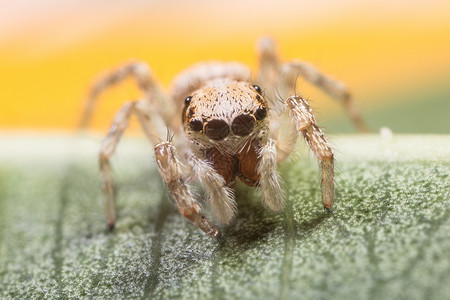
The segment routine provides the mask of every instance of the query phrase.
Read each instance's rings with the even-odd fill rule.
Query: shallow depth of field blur
[[[104,0],[86,1],[21,0],[0,2],[0,130],[54,130],[73,131],[79,119],[87,89],[98,74],[130,59],[146,60],[162,84],[167,88],[176,74],[193,63],[206,60],[238,60],[255,68],[254,44],[260,36],[269,35],[277,40],[281,55],[286,59],[300,58],[315,65],[321,70],[348,84],[372,129],[376,130],[385,125],[397,133],[450,133],[450,84],[450,1],[368,1],[346,0],[291,1],[285,0],[257,1],[154,0],[108,1]],[[318,115],[319,124],[334,132],[355,132],[342,109],[336,102],[300,80],[298,88],[301,94],[311,100]],[[131,80],[103,94],[91,127],[104,132],[122,102],[140,97],[138,91]],[[132,122],[135,130],[138,122]]]

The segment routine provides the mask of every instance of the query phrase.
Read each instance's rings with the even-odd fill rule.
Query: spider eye
[[[205,132],[208,137],[213,140],[220,140],[224,139],[228,136],[230,131],[229,128],[228,124],[223,120],[219,119],[214,119],[210,121],[205,125]]]
[[[194,119],[189,122],[189,127],[194,131],[198,132],[202,130],[203,129],[203,125],[202,121],[198,120],[199,119]]]
[[[191,102],[192,97],[190,96],[185,99],[185,104],[186,106],[190,104],[189,103]]]
[[[234,119],[232,123],[232,130],[234,134],[240,136],[244,136],[249,134],[253,131],[255,123],[255,119],[250,115],[246,114],[241,114]]]
[[[253,87],[260,95],[262,92],[261,88],[257,85],[253,85]]]
[[[261,107],[257,109],[254,115],[257,120],[263,120],[267,115],[267,111],[265,107]]]

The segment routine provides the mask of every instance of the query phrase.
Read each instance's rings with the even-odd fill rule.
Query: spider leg
[[[123,133],[128,126],[130,117],[134,110],[136,105],[136,102],[126,102],[116,115],[110,128],[109,131],[102,144],[99,156],[100,169],[102,181],[102,186],[104,193],[104,201],[107,223],[110,229],[114,228],[116,220],[116,213],[114,201],[114,191],[111,167],[109,161],[111,156],[112,156]]]
[[[294,88],[299,75],[308,81],[324,91],[332,97],[339,100],[357,128],[361,132],[368,132],[370,131],[364,122],[358,107],[345,84],[339,81],[332,79],[330,76],[323,73],[318,70],[313,66],[307,63],[296,60],[292,62],[283,64],[280,70],[280,90],[283,96],[295,94]]]
[[[269,98],[275,99],[277,95],[276,96],[276,91],[278,83],[279,77],[280,60],[277,49],[275,41],[269,37],[264,37],[259,40],[257,46],[257,54],[259,63],[259,67],[257,77],[257,81],[265,91],[265,93],[269,92]]]
[[[116,220],[116,214],[114,196],[114,188],[111,168],[110,163],[110,158],[114,153],[122,135],[128,126],[130,118],[133,113],[137,115],[144,131],[149,140],[155,145],[161,141],[157,138],[157,134],[153,129],[149,120],[149,112],[145,109],[148,105],[148,101],[140,101],[128,102],[123,105],[116,115],[108,132],[102,144],[99,156],[100,169],[104,194],[105,209],[107,221],[107,223],[110,229],[114,228]]]
[[[200,207],[190,192],[188,187],[185,182],[185,179],[181,172],[181,164],[177,156],[175,147],[169,142],[163,142],[155,146],[154,151],[158,169],[169,189],[171,195],[175,201],[181,214],[189,220],[200,229],[209,235],[216,238],[220,238],[220,233],[219,229],[200,213]]]
[[[326,209],[330,209],[333,203],[334,197],[334,156],[333,151],[321,129],[316,125],[316,121],[308,102],[304,99],[298,96],[291,96],[286,101],[286,108],[295,126],[297,133],[301,133],[319,161],[320,161],[321,171],[322,194],[323,204]]]
[[[280,108],[280,103],[276,99],[282,100],[291,95],[296,94],[295,87],[298,78],[302,77],[319,88],[323,90],[332,97],[339,100],[359,131],[366,132],[370,131],[362,119],[361,114],[356,104],[346,86],[341,82],[333,79],[328,75],[324,74],[309,64],[298,60],[287,63],[281,63],[278,53],[275,41],[268,37],[261,38],[257,46],[257,52],[259,60],[259,71],[257,77],[257,81],[265,91],[274,108]]]
[[[278,211],[282,209],[284,205],[285,196],[284,192],[281,187],[280,183],[281,179],[277,171],[277,156],[276,141],[270,138],[269,138],[265,144],[261,147],[260,154],[260,161],[257,168],[258,172],[260,175],[259,182],[258,180],[260,190],[261,190],[264,203],[265,206],[274,211]]]
[[[204,160],[199,158],[191,153],[187,153],[187,160],[197,178],[205,187],[208,194],[208,197],[211,202],[212,212],[222,224],[229,224],[236,213],[236,204],[234,197],[233,190],[225,185],[225,180],[220,174],[215,171],[211,164]]]
[[[151,75],[150,69],[146,63],[142,62],[130,62],[126,64],[99,77],[99,78],[93,85],[88,95],[85,106],[79,126],[81,128],[87,128],[94,112],[97,100],[100,94],[107,89],[112,86],[119,83],[129,77],[131,77],[135,79],[139,88],[143,92],[143,97],[152,102],[155,109],[162,118],[167,124],[172,124],[173,120],[172,115],[174,108],[172,101],[165,94],[161,89],[159,85]]]

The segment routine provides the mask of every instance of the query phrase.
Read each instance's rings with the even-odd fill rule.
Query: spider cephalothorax
[[[264,205],[275,212],[283,208],[284,194],[277,171],[277,162],[285,159],[292,152],[298,136],[302,135],[320,162],[324,208],[330,208],[334,198],[334,156],[325,136],[318,126],[308,102],[296,94],[294,88],[296,79],[301,76],[341,101],[360,130],[366,129],[345,85],[319,72],[308,64],[298,61],[280,63],[274,42],[267,38],[260,41],[259,48],[260,68],[255,78],[251,78],[251,72],[246,66],[239,63],[202,63],[183,72],[174,81],[171,93],[167,95],[152,77],[146,63],[132,62],[114,71],[96,83],[91,93],[83,120],[84,126],[89,119],[97,96],[102,90],[130,75],[135,78],[144,95],[142,100],[126,103],[118,113],[103,144],[100,156],[100,165],[105,195],[105,206],[108,225],[113,229],[116,219],[113,186],[109,160],[132,114],[137,115],[146,135],[153,144],[158,169],[182,215],[210,236],[220,237],[220,230],[201,214],[200,206],[191,193],[188,184],[188,179],[194,177],[205,187],[213,213],[220,223],[228,224],[236,213],[236,206],[232,189],[237,178],[249,185],[260,189]],[[174,134],[175,140],[161,142],[158,137],[156,116],[160,117]],[[288,118],[285,134],[278,135],[279,124],[282,118]],[[191,172],[187,174],[180,161],[185,161]],[[185,155],[178,157],[177,148]],[[261,87],[265,90],[264,96]]]
[[[195,132],[205,134],[210,140],[219,141],[224,140],[231,136],[241,137],[250,135],[266,127],[267,105],[261,94],[259,87],[246,82],[242,82],[225,79],[216,79],[206,83],[203,87],[194,92],[193,95],[186,98],[183,114],[183,121],[186,132],[195,139]]]
[[[236,81],[222,78],[210,81],[186,98],[183,113],[183,124],[185,133],[192,146],[194,153],[201,154],[213,165],[215,170],[223,177],[227,186],[232,186],[237,175],[246,184],[254,186],[259,178],[256,168],[259,160],[259,140],[267,138],[269,120],[267,103],[262,96],[260,87],[243,81]]]

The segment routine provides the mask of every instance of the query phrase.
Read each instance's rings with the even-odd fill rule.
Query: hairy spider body
[[[132,114],[137,115],[145,133],[154,146],[155,159],[160,173],[178,207],[181,214],[210,236],[219,237],[221,232],[212,222],[202,215],[200,206],[191,193],[188,183],[192,177],[200,181],[206,190],[213,214],[221,224],[229,224],[236,212],[233,188],[237,179],[260,190],[264,205],[274,212],[283,209],[285,195],[277,171],[277,162],[284,160],[292,152],[298,136],[302,135],[320,162],[322,183],[322,195],[324,207],[328,209],[332,206],[334,195],[334,154],[325,136],[318,126],[308,102],[294,92],[295,80],[301,76],[341,101],[357,127],[362,131],[366,129],[351,97],[344,85],[319,72],[308,64],[298,61],[281,63],[276,52],[275,43],[266,37],[259,42],[259,60],[260,66],[258,76],[252,80],[250,71],[244,64],[211,62],[197,65],[181,73],[173,82],[171,95],[164,93],[152,76],[146,64],[138,62],[129,63],[100,78],[91,90],[81,125],[86,126],[94,108],[95,100],[101,91],[129,76],[134,77],[143,93],[143,99],[125,104],[117,114],[103,143],[100,155],[100,166],[105,197],[105,207],[108,226],[113,229],[116,221],[113,184],[109,161]],[[175,133],[176,141],[160,141],[157,121],[158,117]],[[283,134],[278,134],[282,118],[288,121]],[[183,159],[190,171],[183,167]],[[177,148],[184,154],[180,158]],[[179,117],[174,117],[181,112],[181,124]],[[282,101],[277,101],[277,97],[281,97]]]
[[[208,82],[202,87],[189,96],[183,111],[183,121],[184,131],[194,153],[203,157],[212,164],[215,171],[223,177],[227,186],[233,186],[237,175],[247,185],[255,186],[259,178],[257,167],[260,159],[259,155],[260,147],[259,141],[267,138],[269,126],[267,111],[267,104],[261,95],[260,88],[243,81],[236,81],[225,78],[219,78]]]

